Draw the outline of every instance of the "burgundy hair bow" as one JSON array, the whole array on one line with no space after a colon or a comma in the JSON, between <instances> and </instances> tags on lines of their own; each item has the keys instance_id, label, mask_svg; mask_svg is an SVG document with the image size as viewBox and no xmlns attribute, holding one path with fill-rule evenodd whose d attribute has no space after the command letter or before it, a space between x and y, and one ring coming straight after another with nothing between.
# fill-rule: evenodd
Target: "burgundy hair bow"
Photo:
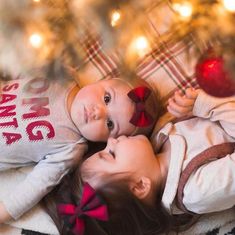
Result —
<instances>
[{"instance_id":1,"label":"burgundy hair bow","mask_svg":"<svg viewBox=\"0 0 235 235\"><path fill-rule=\"evenodd\" d=\"M85 224L84 219L86 216L94 218L99 220L106 221L108 220L109 216L108 217L108 212L107 205L104 204L101 199L96 193L94 189L87 183L85 183L81 200L79 205L69 204L59 204L57 208L60 215L62 215L72 228L73 233L76 235L83 235L85 228Z\"/></svg>"},{"instance_id":2,"label":"burgundy hair bow","mask_svg":"<svg viewBox=\"0 0 235 235\"><path fill-rule=\"evenodd\" d=\"M151 93L151 91L149 88L142 86L131 90L127 95L136 105L135 111L131 119L130 118L130 123L138 127L146 127L152 124L153 123L153 119L151 115L146 111L145 106L145 102Z\"/></svg>"}]
</instances>

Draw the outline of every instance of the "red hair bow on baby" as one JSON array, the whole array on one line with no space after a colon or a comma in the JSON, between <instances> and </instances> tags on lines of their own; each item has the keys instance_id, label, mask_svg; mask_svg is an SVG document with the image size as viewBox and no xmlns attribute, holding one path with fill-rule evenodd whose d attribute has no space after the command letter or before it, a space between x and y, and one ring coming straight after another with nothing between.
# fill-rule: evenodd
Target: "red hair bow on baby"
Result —
<instances>
[{"instance_id":1,"label":"red hair bow on baby","mask_svg":"<svg viewBox=\"0 0 235 235\"><path fill-rule=\"evenodd\" d=\"M151 93L151 91L149 88L142 86L131 90L127 95L135 104L136 102L136 107L133 115L131 119L130 118L130 123L138 127L146 127L152 124L153 123L153 119L150 114L149 115L145 109L145 102L148 98Z\"/></svg>"},{"instance_id":2,"label":"red hair bow on baby","mask_svg":"<svg viewBox=\"0 0 235 235\"><path fill-rule=\"evenodd\" d=\"M84 186L82 197L79 205L69 204L59 204L57 208L58 209L58 213L64 217L65 222L67 222L72 229L73 233L76 235L83 235L85 228L85 223L84 221L85 217L91 217L99 220L106 221L108 220L109 216L108 217L108 212L107 205L105 205L101 199L96 193L94 189L87 183Z\"/></svg>"}]
</instances>

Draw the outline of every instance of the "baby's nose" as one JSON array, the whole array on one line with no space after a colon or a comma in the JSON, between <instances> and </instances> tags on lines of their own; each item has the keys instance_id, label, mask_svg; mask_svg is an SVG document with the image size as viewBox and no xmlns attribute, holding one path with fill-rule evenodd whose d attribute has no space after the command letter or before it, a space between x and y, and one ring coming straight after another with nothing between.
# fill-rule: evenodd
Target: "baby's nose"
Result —
<instances>
[{"instance_id":1,"label":"baby's nose","mask_svg":"<svg viewBox=\"0 0 235 235\"><path fill-rule=\"evenodd\" d=\"M98 105L94 107L93 118L95 120L99 120L103 118L107 119L106 118L107 114L106 109L105 107L101 105Z\"/></svg>"}]
</instances>

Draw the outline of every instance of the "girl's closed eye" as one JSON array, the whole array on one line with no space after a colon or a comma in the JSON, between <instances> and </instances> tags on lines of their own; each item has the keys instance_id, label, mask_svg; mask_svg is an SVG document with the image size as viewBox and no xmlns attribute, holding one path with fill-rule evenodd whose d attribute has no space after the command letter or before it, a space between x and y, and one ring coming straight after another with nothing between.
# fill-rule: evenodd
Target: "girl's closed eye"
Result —
<instances>
[{"instance_id":1,"label":"girl's closed eye","mask_svg":"<svg viewBox=\"0 0 235 235\"><path fill-rule=\"evenodd\" d=\"M115 153L111 150L109 148L109 154L112 155L112 156L115 160Z\"/></svg>"}]
</instances>

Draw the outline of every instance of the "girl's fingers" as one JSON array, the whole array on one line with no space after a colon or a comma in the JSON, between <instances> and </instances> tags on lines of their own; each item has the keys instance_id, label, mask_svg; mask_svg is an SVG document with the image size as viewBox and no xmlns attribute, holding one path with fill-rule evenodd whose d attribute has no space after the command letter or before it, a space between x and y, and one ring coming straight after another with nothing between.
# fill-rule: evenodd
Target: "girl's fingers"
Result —
<instances>
[{"instance_id":1,"label":"girl's fingers","mask_svg":"<svg viewBox=\"0 0 235 235\"><path fill-rule=\"evenodd\" d=\"M178 92L176 92L174 96L174 99L177 104L181 106L187 107L188 106L192 106L194 102L194 99L189 98L185 95L182 95Z\"/></svg>"},{"instance_id":2,"label":"girl's fingers","mask_svg":"<svg viewBox=\"0 0 235 235\"><path fill-rule=\"evenodd\" d=\"M174 116L180 118L178 117L182 117L182 114L174 110L168 105L167 108L168 112L172 114Z\"/></svg>"},{"instance_id":3,"label":"girl's fingers","mask_svg":"<svg viewBox=\"0 0 235 235\"><path fill-rule=\"evenodd\" d=\"M195 90L194 88L187 88L184 95L181 92L177 91L175 92L174 97L169 99L168 102L168 106L167 108L169 112L173 115L177 117L182 117L188 115L190 115L192 112L194 104L199 92L199 90Z\"/></svg>"},{"instance_id":4,"label":"girl's fingers","mask_svg":"<svg viewBox=\"0 0 235 235\"><path fill-rule=\"evenodd\" d=\"M180 105L176 102L175 101L172 97L170 100L169 98L168 105L168 106L171 110L181 114L182 115L188 114L192 109L192 105L188 106L182 106Z\"/></svg>"},{"instance_id":5,"label":"girl's fingers","mask_svg":"<svg viewBox=\"0 0 235 235\"><path fill-rule=\"evenodd\" d=\"M190 99L194 99L194 101L197 97L199 92L199 89L189 88L187 88L185 92L186 97Z\"/></svg>"}]
</instances>

